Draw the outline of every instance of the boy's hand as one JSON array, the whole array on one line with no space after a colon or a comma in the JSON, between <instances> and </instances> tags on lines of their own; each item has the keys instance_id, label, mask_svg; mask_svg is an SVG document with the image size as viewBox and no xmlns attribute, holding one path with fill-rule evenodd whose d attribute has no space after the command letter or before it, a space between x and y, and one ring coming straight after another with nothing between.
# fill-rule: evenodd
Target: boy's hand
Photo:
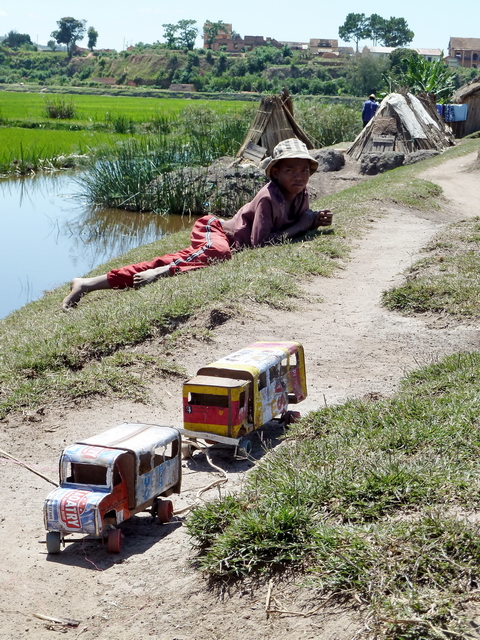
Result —
<instances>
[{"instance_id":1,"label":"boy's hand","mask_svg":"<svg viewBox=\"0 0 480 640\"><path fill-rule=\"evenodd\" d=\"M327 209L316 212L316 216L311 229L316 229L321 226L328 226L332 224L332 217L333 215L330 209Z\"/></svg>"}]
</instances>

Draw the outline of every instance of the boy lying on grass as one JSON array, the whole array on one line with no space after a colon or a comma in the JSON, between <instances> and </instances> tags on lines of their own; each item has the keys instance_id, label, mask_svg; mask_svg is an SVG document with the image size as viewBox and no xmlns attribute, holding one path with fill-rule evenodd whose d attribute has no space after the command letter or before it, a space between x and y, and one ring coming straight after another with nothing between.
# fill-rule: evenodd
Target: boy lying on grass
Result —
<instances>
[{"instance_id":1,"label":"boy lying on grass","mask_svg":"<svg viewBox=\"0 0 480 640\"><path fill-rule=\"evenodd\" d=\"M213 262L231 259L232 252L247 247L259 247L279 240L292 238L319 227L331 225L333 216L329 210L313 211L309 208L307 185L309 178L318 169L318 162L311 157L305 144L295 138L281 141L274 149L272 156L264 161L265 173L270 182L261 188L253 200L242 207L232 219L225 221L209 214L196 220L191 233L191 246L175 253L161 256L148 261L126 266L97 277L73 279L70 292L62 302L63 309L67 310L75 306L84 295L92 291L142 286L153 282L161 277L207 266Z\"/></svg>"}]
</instances>

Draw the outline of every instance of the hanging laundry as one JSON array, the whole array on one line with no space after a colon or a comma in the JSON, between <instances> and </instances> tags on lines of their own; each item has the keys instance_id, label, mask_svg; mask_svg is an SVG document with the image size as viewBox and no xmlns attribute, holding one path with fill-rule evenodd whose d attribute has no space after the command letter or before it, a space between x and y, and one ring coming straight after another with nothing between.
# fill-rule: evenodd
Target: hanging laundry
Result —
<instances>
[{"instance_id":1,"label":"hanging laundry","mask_svg":"<svg viewBox=\"0 0 480 640\"><path fill-rule=\"evenodd\" d=\"M448 104L444 106L444 118L445 122L458 122L467 120L468 110L468 104Z\"/></svg>"}]
</instances>

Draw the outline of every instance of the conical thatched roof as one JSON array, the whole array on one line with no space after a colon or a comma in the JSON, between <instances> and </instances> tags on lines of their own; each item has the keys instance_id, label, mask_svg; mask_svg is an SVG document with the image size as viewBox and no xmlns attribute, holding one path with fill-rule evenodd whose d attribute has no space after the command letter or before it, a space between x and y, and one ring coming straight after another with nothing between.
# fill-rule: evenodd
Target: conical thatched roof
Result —
<instances>
[{"instance_id":1,"label":"conical thatched roof","mask_svg":"<svg viewBox=\"0 0 480 640\"><path fill-rule=\"evenodd\" d=\"M425 94L417 96L410 94L391 93L382 101L374 117L365 127L346 152L357 161L363 154L390 151L396 151L407 154L423 149L433 149L439 151L455 144L455 139L450 128L443 121L438 114L433 98Z\"/></svg>"},{"instance_id":2,"label":"conical thatched roof","mask_svg":"<svg viewBox=\"0 0 480 640\"><path fill-rule=\"evenodd\" d=\"M297 138L306 144L308 149L312 150L313 146L303 129L296 123L293 114L293 103L286 89L281 94L263 97L251 126L236 157L245 157L259 162L263 157L271 155L275 146L284 139Z\"/></svg>"}]
</instances>

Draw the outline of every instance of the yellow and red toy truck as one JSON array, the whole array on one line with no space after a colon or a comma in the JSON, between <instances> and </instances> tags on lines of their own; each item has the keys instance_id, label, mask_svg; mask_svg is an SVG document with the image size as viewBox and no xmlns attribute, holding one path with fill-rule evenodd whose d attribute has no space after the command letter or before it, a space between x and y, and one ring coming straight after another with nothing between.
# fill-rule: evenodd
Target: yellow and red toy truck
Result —
<instances>
[{"instance_id":1,"label":"yellow and red toy truck","mask_svg":"<svg viewBox=\"0 0 480 640\"><path fill-rule=\"evenodd\" d=\"M169 522L173 513L172 501L159 499L180 492L181 484L181 437L177 429L157 425L124 423L95 436L69 446L63 452L59 463L60 485L47 496L44 505L44 518L47 531L47 553L58 553L66 535L74 533L85 533L100 537L107 536L107 547L109 552L120 552L122 535L118 525L135 514L150 509L160 522Z\"/></svg>"},{"instance_id":2,"label":"yellow and red toy truck","mask_svg":"<svg viewBox=\"0 0 480 640\"><path fill-rule=\"evenodd\" d=\"M183 384L183 406L184 428L180 430L183 436L192 441L199 439L233 445L249 453L252 444L245 436L277 416L283 416L287 413L289 404L301 402L307 395L304 350L299 342L255 342L247 347L231 354L198 370L197 375Z\"/></svg>"}]
</instances>

